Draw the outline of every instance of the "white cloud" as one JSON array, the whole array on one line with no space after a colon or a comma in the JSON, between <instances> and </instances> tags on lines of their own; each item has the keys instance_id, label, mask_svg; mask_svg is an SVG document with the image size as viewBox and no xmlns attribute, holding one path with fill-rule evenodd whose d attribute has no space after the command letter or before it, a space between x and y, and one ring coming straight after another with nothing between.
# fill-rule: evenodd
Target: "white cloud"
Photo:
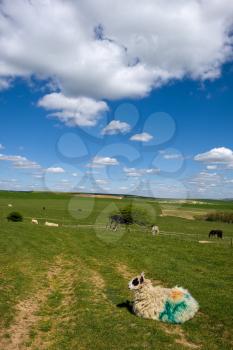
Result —
<instances>
[{"instance_id":1,"label":"white cloud","mask_svg":"<svg viewBox=\"0 0 233 350\"><path fill-rule=\"evenodd\" d=\"M46 169L46 172L49 173L53 173L57 174L59 173L63 173L66 171L61 167L50 167Z\"/></svg>"},{"instance_id":2,"label":"white cloud","mask_svg":"<svg viewBox=\"0 0 233 350\"><path fill-rule=\"evenodd\" d=\"M233 183L233 179L228 179L224 181L226 182L225 183L229 184Z\"/></svg>"},{"instance_id":3,"label":"white cloud","mask_svg":"<svg viewBox=\"0 0 233 350\"><path fill-rule=\"evenodd\" d=\"M108 181L107 181L103 179L96 179L95 182L99 185L104 185L108 184Z\"/></svg>"},{"instance_id":4,"label":"white cloud","mask_svg":"<svg viewBox=\"0 0 233 350\"><path fill-rule=\"evenodd\" d=\"M3 179L2 178L1 183L14 183L18 182L18 180L13 178L14 179Z\"/></svg>"},{"instance_id":5,"label":"white cloud","mask_svg":"<svg viewBox=\"0 0 233 350\"><path fill-rule=\"evenodd\" d=\"M217 165L207 165L206 168L208 170L216 170L217 169Z\"/></svg>"},{"instance_id":6,"label":"white cloud","mask_svg":"<svg viewBox=\"0 0 233 350\"><path fill-rule=\"evenodd\" d=\"M0 146L0 150L4 150L5 148L1 143Z\"/></svg>"},{"instance_id":7,"label":"white cloud","mask_svg":"<svg viewBox=\"0 0 233 350\"><path fill-rule=\"evenodd\" d=\"M25 157L18 155L6 155L0 154L0 161L7 161L12 162L14 168L25 169L41 169L41 166L37 163L33 161L29 160Z\"/></svg>"},{"instance_id":8,"label":"white cloud","mask_svg":"<svg viewBox=\"0 0 233 350\"><path fill-rule=\"evenodd\" d=\"M207 178L207 179L215 177L219 177L220 176L216 173L211 173L203 171L199 173L202 178Z\"/></svg>"},{"instance_id":9,"label":"white cloud","mask_svg":"<svg viewBox=\"0 0 233 350\"><path fill-rule=\"evenodd\" d=\"M58 87L67 96L84 96L95 99L113 99L142 97L148 94L153 88L164 84L173 79L181 79L186 76L196 79L211 79L219 76L222 64L232 58L232 46L233 0L212 1L184 0L170 2L150 0L143 1L133 0L126 2L122 0L115 1L111 0L71 0L67 1L57 0L1 0L0 5L0 21L1 25L0 46L0 80L4 89L9 83L8 78L35 76L40 79L50 79L53 86Z\"/></svg>"},{"instance_id":10,"label":"white cloud","mask_svg":"<svg viewBox=\"0 0 233 350\"><path fill-rule=\"evenodd\" d=\"M97 167L110 166L114 166L119 164L118 160L116 158L106 157L95 156L90 164L87 165L90 167Z\"/></svg>"},{"instance_id":11,"label":"white cloud","mask_svg":"<svg viewBox=\"0 0 233 350\"><path fill-rule=\"evenodd\" d=\"M43 178L43 175L41 174L33 174L33 177L39 179Z\"/></svg>"},{"instance_id":12,"label":"white cloud","mask_svg":"<svg viewBox=\"0 0 233 350\"><path fill-rule=\"evenodd\" d=\"M130 125L128 123L119 121L120 120L112 120L102 131L101 133L104 135L104 134L111 135L122 133L123 134L128 133L131 129Z\"/></svg>"},{"instance_id":13,"label":"white cloud","mask_svg":"<svg viewBox=\"0 0 233 350\"><path fill-rule=\"evenodd\" d=\"M201 171L201 172L195 175L186 181L186 185L190 188L191 192L194 197L200 192L204 192L209 195L207 196L214 197L219 197L219 195L215 191L219 192L220 187L223 195L225 189L224 188L225 180L222 174L217 174L216 172L212 173L205 171Z\"/></svg>"},{"instance_id":14,"label":"white cloud","mask_svg":"<svg viewBox=\"0 0 233 350\"><path fill-rule=\"evenodd\" d=\"M136 134L131 137L130 140L134 141L147 142L148 142L153 139L153 136L146 132L144 132L140 134Z\"/></svg>"},{"instance_id":15,"label":"white cloud","mask_svg":"<svg viewBox=\"0 0 233 350\"><path fill-rule=\"evenodd\" d=\"M207 152L199 154L194 157L194 160L199 161L205 163L213 163L226 165L228 167L233 167L233 151L230 149L223 147L219 147L221 148L214 148Z\"/></svg>"},{"instance_id":16,"label":"white cloud","mask_svg":"<svg viewBox=\"0 0 233 350\"><path fill-rule=\"evenodd\" d=\"M131 177L138 177L146 175L157 174L161 171L157 168L130 168L124 167L123 170L126 175L126 176Z\"/></svg>"},{"instance_id":17,"label":"white cloud","mask_svg":"<svg viewBox=\"0 0 233 350\"><path fill-rule=\"evenodd\" d=\"M75 97L67 97L61 93L53 93L46 95L38 101L38 106L42 107L48 110L56 110L50 115L57 118L69 126L95 126L97 122L100 118L102 113L106 112L109 109L106 103L102 101L97 101L91 98L83 97L73 98Z\"/></svg>"},{"instance_id":18,"label":"white cloud","mask_svg":"<svg viewBox=\"0 0 233 350\"><path fill-rule=\"evenodd\" d=\"M1 78L0 76L0 91L8 89L11 85L11 83L10 79Z\"/></svg>"},{"instance_id":19,"label":"white cloud","mask_svg":"<svg viewBox=\"0 0 233 350\"><path fill-rule=\"evenodd\" d=\"M181 154L165 154L163 157L164 159L169 160L180 159L182 157Z\"/></svg>"}]
</instances>

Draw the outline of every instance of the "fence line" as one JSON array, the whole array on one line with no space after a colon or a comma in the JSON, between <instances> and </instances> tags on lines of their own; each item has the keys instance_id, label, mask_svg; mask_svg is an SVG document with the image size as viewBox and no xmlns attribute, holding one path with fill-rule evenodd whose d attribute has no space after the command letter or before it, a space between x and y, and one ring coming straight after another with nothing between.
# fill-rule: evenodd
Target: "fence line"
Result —
<instances>
[{"instance_id":1,"label":"fence line","mask_svg":"<svg viewBox=\"0 0 233 350\"><path fill-rule=\"evenodd\" d=\"M189 241L197 242L200 239L202 239L207 237L207 235L202 234L198 233L194 234L181 232L169 231L159 231L161 232L157 235L160 236L170 236L168 237L176 236L180 236L180 238ZM107 227L105 225L87 224L62 224L62 227L72 228L76 228L83 227L83 228L88 227L94 227L99 229L103 229ZM227 244L229 243L232 248L233 246L233 238L228 236L225 236L223 240L211 240L210 242L214 243L221 242ZM56 221L63 222L65 221L62 219L53 218L35 217L35 219ZM27 219L32 219L32 217L24 217Z\"/></svg>"}]
</instances>

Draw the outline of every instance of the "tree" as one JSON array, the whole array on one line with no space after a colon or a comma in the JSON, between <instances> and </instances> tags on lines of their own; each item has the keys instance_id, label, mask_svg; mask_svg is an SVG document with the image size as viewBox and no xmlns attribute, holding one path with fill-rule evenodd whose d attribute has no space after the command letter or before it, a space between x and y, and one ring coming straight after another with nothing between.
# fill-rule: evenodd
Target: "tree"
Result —
<instances>
[{"instance_id":1,"label":"tree","mask_svg":"<svg viewBox=\"0 0 233 350\"><path fill-rule=\"evenodd\" d=\"M131 204L126 207L119 209L119 213L114 213L110 216L110 220L112 223L115 222L115 224L122 224L129 225L136 224L142 226L148 226L152 225L154 218L143 208L139 206L132 206Z\"/></svg>"}]
</instances>

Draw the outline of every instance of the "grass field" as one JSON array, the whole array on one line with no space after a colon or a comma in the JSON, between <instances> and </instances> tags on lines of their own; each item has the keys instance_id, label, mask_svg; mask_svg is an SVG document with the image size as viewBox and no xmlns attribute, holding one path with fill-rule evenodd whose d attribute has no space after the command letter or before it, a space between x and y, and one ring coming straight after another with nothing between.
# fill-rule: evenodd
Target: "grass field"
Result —
<instances>
[{"instance_id":1,"label":"grass field","mask_svg":"<svg viewBox=\"0 0 233 350\"><path fill-rule=\"evenodd\" d=\"M192 220L174 216L160 216L162 204L150 199L133 199L133 205L141 206L153 212L162 234L154 238L149 231L132 226L128 232L123 228L116 232L106 231L105 226L110 212L129 203L131 199L88 198L65 194L0 192L0 350L32 349L36 350L149 349L183 349L224 350L233 349L233 338L232 333L233 249L230 245L230 240L233 236L233 225ZM177 284L189 289L200 304L200 310L195 318L181 326L174 326L154 321L140 319L129 312L128 303L132 297L127 287L128 280L142 271L156 283L171 287ZM168 204L178 211L187 210L233 210L232 202L209 201L204 204ZM224 230L224 238L221 242L214 238L212 244L199 244L197 240L207 240L209 230L216 227ZM21 223L9 223L5 218L11 210L19 210L26 219ZM63 225L57 228L43 226L46 219ZM39 225L31 225L31 217L38 218ZM8 207L9 202L14 208Z\"/></svg>"}]
</instances>

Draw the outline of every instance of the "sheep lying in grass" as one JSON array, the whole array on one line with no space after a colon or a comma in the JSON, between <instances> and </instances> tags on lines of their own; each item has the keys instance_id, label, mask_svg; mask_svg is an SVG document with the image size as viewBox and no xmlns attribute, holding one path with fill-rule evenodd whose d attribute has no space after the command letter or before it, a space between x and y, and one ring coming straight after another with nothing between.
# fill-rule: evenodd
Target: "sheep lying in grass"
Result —
<instances>
[{"instance_id":1,"label":"sheep lying in grass","mask_svg":"<svg viewBox=\"0 0 233 350\"><path fill-rule=\"evenodd\" d=\"M154 287L149 279L145 279L143 272L142 274L132 279L129 283L129 289L134 291L135 295L133 306L133 310L136 315L144 318L158 320L165 322L176 324L178 323L182 323L194 317L199 308L197 301L193 298L189 292L181 287L165 288L158 286Z\"/></svg>"},{"instance_id":2,"label":"sheep lying in grass","mask_svg":"<svg viewBox=\"0 0 233 350\"><path fill-rule=\"evenodd\" d=\"M46 220L45 225L46 226L55 227L59 227L59 224L50 222L47 222Z\"/></svg>"}]
</instances>

